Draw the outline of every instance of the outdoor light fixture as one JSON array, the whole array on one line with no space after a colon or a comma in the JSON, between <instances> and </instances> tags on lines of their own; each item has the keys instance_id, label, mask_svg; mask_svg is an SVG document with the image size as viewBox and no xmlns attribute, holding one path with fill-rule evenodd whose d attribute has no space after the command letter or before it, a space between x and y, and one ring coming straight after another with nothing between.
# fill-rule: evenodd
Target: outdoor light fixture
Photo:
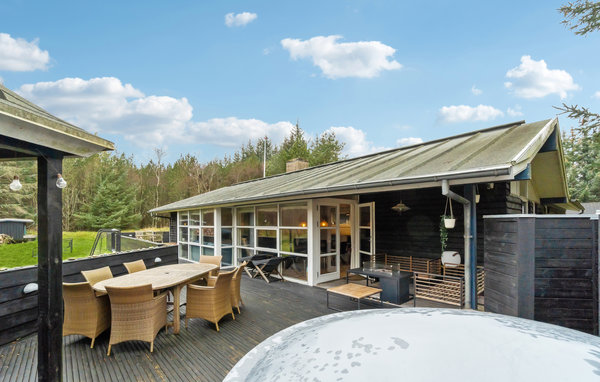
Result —
<instances>
[{"instance_id":1,"label":"outdoor light fixture","mask_svg":"<svg viewBox=\"0 0 600 382\"><path fill-rule=\"evenodd\" d=\"M155 263L159 263L163 261L162 260L160 257L156 257L154 260Z\"/></svg>"},{"instance_id":2,"label":"outdoor light fixture","mask_svg":"<svg viewBox=\"0 0 600 382\"><path fill-rule=\"evenodd\" d=\"M23 294L29 294L38 291L38 284L36 283L30 283L26 285L25 286L23 290Z\"/></svg>"},{"instance_id":3,"label":"outdoor light fixture","mask_svg":"<svg viewBox=\"0 0 600 382\"><path fill-rule=\"evenodd\" d=\"M67 182L64 179L60 173L58 175L57 173L57 178L56 185L57 187L62 189L66 187L67 186Z\"/></svg>"},{"instance_id":4,"label":"outdoor light fixture","mask_svg":"<svg viewBox=\"0 0 600 382\"><path fill-rule=\"evenodd\" d=\"M476 204L479 203L480 199L480 195L478 187L478 185L476 185L475 188L475 200Z\"/></svg>"},{"instance_id":5,"label":"outdoor light fixture","mask_svg":"<svg viewBox=\"0 0 600 382\"><path fill-rule=\"evenodd\" d=\"M323 220L320 222L320 226L323 227L327 227L328 225L327 221Z\"/></svg>"},{"instance_id":6,"label":"outdoor light fixture","mask_svg":"<svg viewBox=\"0 0 600 382\"><path fill-rule=\"evenodd\" d=\"M300 226L303 227L307 227L307 223L305 222L301 222Z\"/></svg>"},{"instance_id":7,"label":"outdoor light fixture","mask_svg":"<svg viewBox=\"0 0 600 382\"><path fill-rule=\"evenodd\" d=\"M406 205L401 201L399 201L401 202L390 208L393 210L400 213L405 212L411 209L411 208Z\"/></svg>"},{"instance_id":8,"label":"outdoor light fixture","mask_svg":"<svg viewBox=\"0 0 600 382\"><path fill-rule=\"evenodd\" d=\"M11 182L9 186L10 190L14 191L18 191L21 190L22 186L21 181L20 183L19 177L15 175L12 182Z\"/></svg>"}]
</instances>

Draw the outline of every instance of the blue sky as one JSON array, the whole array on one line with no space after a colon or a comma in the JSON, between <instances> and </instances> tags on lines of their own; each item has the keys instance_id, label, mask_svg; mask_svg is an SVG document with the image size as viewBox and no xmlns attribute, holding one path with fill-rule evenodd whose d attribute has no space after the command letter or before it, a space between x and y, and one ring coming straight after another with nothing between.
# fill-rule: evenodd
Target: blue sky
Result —
<instances>
[{"instance_id":1,"label":"blue sky","mask_svg":"<svg viewBox=\"0 0 600 382\"><path fill-rule=\"evenodd\" d=\"M207 160L233 152L241 143L267 135L278 142L297 120L310 136L330 130L346 143L346 154L352 156L523 119L533 121L553 117L560 102L582 104L600 110L600 33L580 38L560 24L561 16L556 10L565 1L441 2L359 1L243 2L153 1L53 2L4 0L0 4L0 77L5 85L68 121L115 142L117 149L143 161L151 159L154 146L167 150L169 162L188 152ZM574 123L561 116L563 131Z\"/></svg>"}]
</instances>

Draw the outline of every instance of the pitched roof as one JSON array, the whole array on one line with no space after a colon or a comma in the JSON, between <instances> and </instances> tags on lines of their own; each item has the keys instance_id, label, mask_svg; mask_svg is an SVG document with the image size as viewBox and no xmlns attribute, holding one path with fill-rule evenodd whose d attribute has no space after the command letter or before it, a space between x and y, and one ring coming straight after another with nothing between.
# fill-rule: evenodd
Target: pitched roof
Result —
<instances>
[{"instance_id":1,"label":"pitched roof","mask_svg":"<svg viewBox=\"0 0 600 382\"><path fill-rule=\"evenodd\" d=\"M222 188L156 208L149 212L165 212L214 205L228 205L262 201L275 198L292 197L303 198L324 194L330 196L357 193L364 190L394 186L399 188L428 184L431 188L443 179L454 180L454 184L496 180L510 180L526 169L536 154L558 126L557 119L528 123L521 121L427 142L309 168L293 172L250 181Z\"/></svg>"},{"instance_id":2,"label":"pitched roof","mask_svg":"<svg viewBox=\"0 0 600 382\"><path fill-rule=\"evenodd\" d=\"M56 117L40 107L27 100L0 84L0 135L61 151L68 155L87 156L100 151L109 150L114 150L114 143L99 137Z\"/></svg>"}]
</instances>

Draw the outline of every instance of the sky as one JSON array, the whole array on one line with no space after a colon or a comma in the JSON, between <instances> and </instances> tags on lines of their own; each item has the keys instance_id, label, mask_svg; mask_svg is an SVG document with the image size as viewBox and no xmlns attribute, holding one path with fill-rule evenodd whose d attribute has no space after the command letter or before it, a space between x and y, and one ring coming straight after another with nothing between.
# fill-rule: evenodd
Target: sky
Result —
<instances>
[{"instance_id":1,"label":"sky","mask_svg":"<svg viewBox=\"0 0 600 382\"><path fill-rule=\"evenodd\" d=\"M165 150L169 163L190 152L205 161L231 154L242 144L266 136L279 143L297 121L310 138L327 131L334 132L345 145L344 154L352 157L520 120L531 122L554 117L561 102L585 105L596 111L600 110L600 32L580 38L562 25L558 8L567 1L338 1L100 1L45 1L3 0L0 4L0 82L59 117L115 143L117 151L133 155L137 163L151 160L155 147ZM562 131L570 129L575 122L559 116Z\"/></svg>"}]
</instances>

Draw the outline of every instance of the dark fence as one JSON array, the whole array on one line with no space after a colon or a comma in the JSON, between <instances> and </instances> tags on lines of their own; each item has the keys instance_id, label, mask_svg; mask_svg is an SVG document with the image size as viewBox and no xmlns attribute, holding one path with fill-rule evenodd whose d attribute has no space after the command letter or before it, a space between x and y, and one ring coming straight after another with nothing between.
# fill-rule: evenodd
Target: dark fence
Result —
<instances>
[{"instance_id":1,"label":"dark fence","mask_svg":"<svg viewBox=\"0 0 600 382\"><path fill-rule=\"evenodd\" d=\"M484 265L486 270L485 289L485 311L494 312L533 319L563 326L598 335L598 221L596 217L572 215L506 215L485 217Z\"/></svg>"},{"instance_id":2,"label":"dark fence","mask_svg":"<svg viewBox=\"0 0 600 382\"><path fill-rule=\"evenodd\" d=\"M37 266L30 266L0 272L0 345L4 344L31 333L37 331L37 292L25 294L24 287L28 284L37 282ZM109 266L114 276L126 273L123 263L136 260L143 259L148 269L159 265L176 264L178 260L176 246L165 246L153 248L143 249L89 258L84 258L63 262L63 282L80 282L84 280L80 270L86 270ZM156 258L160 258L161 262L155 262Z\"/></svg>"}]
</instances>

